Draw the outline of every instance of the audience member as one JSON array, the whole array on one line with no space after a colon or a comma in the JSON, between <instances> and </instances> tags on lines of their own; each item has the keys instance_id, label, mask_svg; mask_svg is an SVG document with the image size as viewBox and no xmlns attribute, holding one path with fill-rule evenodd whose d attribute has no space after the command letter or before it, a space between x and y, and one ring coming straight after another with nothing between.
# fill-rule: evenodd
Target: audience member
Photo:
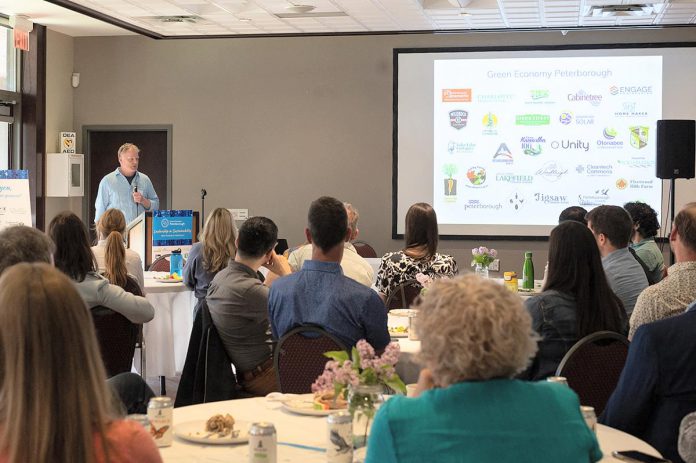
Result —
<instances>
[{"instance_id":1,"label":"audience member","mask_svg":"<svg viewBox=\"0 0 696 463\"><path fill-rule=\"evenodd\" d=\"M619 381L600 419L603 424L619 429L644 440L673 462L682 462L677 450L680 422L688 414L696 409L696 353L696 310L691 307L685 313L666 319L644 325L637 329L630 345L628 357Z\"/></svg>"},{"instance_id":2,"label":"audience member","mask_svg":"<svg viewBox=\"0 0 696 463\"><path fill-rule=\"evenodd\" d=\"M420 317L421 359L425 368L420 375L416 399L396 395L379 408L369 438L366 463L447 462L479 462L512 461L519 463L535 463L543 461L587 463L600 460L602 455L595 437L586 424L579 410L579 399L571 389L554 383L517 381L512 378L527 366L536 349L529 316L522 307L521 299L498 284L469 274L458 278L435 281L419 305Z\"/></svg>"},{"instance_id":3,"label":"audience member","mask_svg":"<svg viewBox=\"0 0 696 463\"><path fill-rule=\"evenodd\" d=\"M48 265L20 263L7 270L0 278L0 372L2 415L0 461L48 463L55 462L91 462L156 463L162 461L152 438L139 423L118 419L105 379L105 375L91 318L79 295L66 277Z\"/></svg>"},{"instance_id":4,"label":"audience member","mask_svg":"<svg viewBox=\"0 0 696 463\"><path fill-rule=\"evenodd\" d=\"M275 254L274 250L277 240L278 227L269 219L264 217L252 217L245 221L239 231L236 255L226 268L217 273L210 284L206 300L214 324L231 361L235 366L239 381L246 391L255 395L263 396L277 389L269 332L268 299L269 289L258 278L258 269L263 266L280 276L289 274L291 270L284 258Z\"/></svg>"},{"instance_id":5,"label":"audience member","mask_svg":"<svg viewBox=\"0 0 696 463\"><path fill-rule=\"evenodd\" d=\"M668 268L667 277L658 283L644 290L640 295L630 319L630 328L629 339L633 336L639 326L669 317L683 313L685 309L692 301L696 300L696 201L685 205L679 212L675 218L669 239L672 251L675 257L676 263Z\"/></svg>"},{"instance_id":6,"label":"audience member","mask_svg":"<svg viewBox=\"0 0 696 463\"><path fill-rule=\"evenodd\" d=\"M364 285L371 287L374 281L374 272L371 265L361 256L357 252L351 241L356 240L359 234L358 223L359 215L357 210L349 203L344 203L348 216L348 225L350 230L350 234L344 244L345 249L340 264L342 268L344 275L355 280ZM288 261L294 273L300 270L305 260L311 259L312 255L312 244L305 244L289 254Z\"/></svg>"},{"instance_id":7,"label":"audience member","mask_svg":"<svg viewBox=\"0 0 696 463\"><path fill-rule=\"evenodd\" d=\"M183 281L186 286L193 290L198 302L193 313L196 314L200 307L205 301L210 283L218 272L224 269L235 256L236 250L237 229L230 211L224 208L217 208L209 214L201 234L200 241L193 245L183 269Z\"/></svg>"},{"instance_id":8,"label":"audience member","mask_svg":"<svg viewBox=\"0 0 696 463\"><path fill-rule=\"evenodd\" d=\"M602 258L602 265L611 289L621 300L628 316L632 313L638 296L649 284L645 273L641 265L629 251L628 246L633 228L631 217L626 210L618 206L603 205L592 209L587 215L588 226L594 235Z\"/></svg>"},{"instance_id":9,"label":"audience member","mask_svg":"<svg viewBox=\"0 0 696 463\"><path fill-rule=\"evenodd\" d=\"M96 246L91 247L96 260L98 269L111 283L121 287L126 287L126 276L131 275L139 285L141 290L144 290L144 281L143 264L139 255L131 249L126 249L124 244L126 225L125 217L120 210L111 208L105 211L96 224L96 228L99 240Z\"/></svg>"},{"instance_id":10,"label":"audience member","mask_svg":"<svg viewBox=\"0 0 696 463\"><path fill-rule=\"evenodd\" d=\"M679 428L678 449L679 454L686 463L696 463L696 412L691 412L685 416L682 420Z\"/></svg>"},{"instance_id":11,"label":"audience member","mask_svg":"<svg viewBox=\"0 0 696 463\"><path fill-rule=\"evenodd\" d=\"M21 263L45 263L53 265L54 244L48 236L35 228L24 226L13 226L0 231L0 275L11 266ZM127 413L145 413L149 399L155 395L141 377L132 373L122 373L108 379L107 383L122 403Z\"/></svg>"},{"instance_id":12,"label":"audience member","mask_svg":"<svg viewBox=\"0 0 696 463\"><path fill-rule=\"evenodd\" d=\"M112 284L96 272L96 261L89 246L87 229L78 216L70 212L62 212L55 217L49 225L49 234L56 247L54 258L56 267L72 279L75 286L88 308L103 306L121 314L134 323L140 324L150 321L154 316L154 307L143 297L136 296L125 291L120 287Z\"/></svg>"},{"instance_id":13,"label":"audience member","mask_svg":"<svg viewBox=\"0 0 696 463\"><path fill-rule=\"evenodd\" d=\"M0 231L0 276L8 268L16 264L24 262L29 263L40 262L52 264L54 246L50 238L40 231L34 228L26 226L12 226Z\"/></svg>"},{"instance_id":14,"label":"audience member","mask_svg":"<svg viewBox=\"0 0 696 463\"><path fill-rule=\"evenodd\" d=\"M654 284L658 282L663 278L665 271L664 258L662 253L655 242L655 237L660 227L656 212L647 204L639 202L629 202L624 204L624 208L631 216L633 224L633 232L630 246L635 252L637 256L647 267L649 284Z\"/></svg>"},{"instance_id":15,"label":"audience member","mask_svg":"<svg viewBox=\"0 0 696 463\"><path fill-rule=\"evenodd\" d=\"M522 374L521 378L538 380L553 375L566 352L580 339L594 332L605 330L625 334L627 330L627 318L621 302L608 285L594 237L587 227L577 221L565 221L554 228L550 234L549 249L549 274L542 293L525 301L525 305L531 315L533 328L540 335L539 350L531 366Z\"/></svg>"},{"instance_id":16,"label":"audience member","mask_svg":"<svg viewBox=\"0 0 696 463\"><path fill-rule=\"evenodd\" d=\"M365 339L377 350L384 349L390 340L387 328L387 313L383 303L375 291L343 275L340 264L345 249L344 244L349 235L346 209L340 201L329 197L321 197L311 204L308 215L308 226L305 231L306 238L312 245L312 259L306 261L300 271L277 280L271 288L269 298L269 308L273 337L277 339L296 326L310 324L321 326L342 341L347 347L351 347L360 339Z\"/></svg>"},{"instance_id":17,"label":"audience member","mask_svg":"<svg viewBox=\"0 0 696 463\"><path fill-rule=\"evenodd\" d=\"M400 251L387 253L382 257L378 271L376 286L386 299L395 288L406 281L415 279L416 275L420 273L433 277L451 277L458 273L457 263L452 256L437 253L439 237L436 213L432 207L425 203L416 203L408 209L405 219L405 247Z\"/></svg>"},{"instance_id":18,"label":"audience member","mask_svg":"<svg viewBox=\"0 0 696 463\"><path fill-rule=\"evenodd\" d=\"M570 206L562 211L559 216L558 220L559 224L565 221L570 220L576 221L581 223L587 226L586 216L588 211L584 208L580 206Z\"/></svg>"}]
</instances>

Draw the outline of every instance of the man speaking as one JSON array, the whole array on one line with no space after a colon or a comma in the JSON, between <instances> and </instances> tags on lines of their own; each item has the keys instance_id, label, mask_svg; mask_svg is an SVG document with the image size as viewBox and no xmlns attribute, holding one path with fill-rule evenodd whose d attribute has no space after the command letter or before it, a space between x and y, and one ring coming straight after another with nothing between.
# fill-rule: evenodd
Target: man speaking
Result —
<instances>
[{"instance_id":1,"label":"man speaking","mask_svg":"<svg viewBox=\"0 0 696 463\"><path fill-rule=\"evenodd\" d=\"M151 181L148 176L137 171L139 162L139 148L131 143L125 143L118 149L118 159L120 166L114 171L108 174L101 180L95 204L96 211L95 216L95 224L108 208L114 208L122 210L128 224L144 211L155 210L159 208L159 200Z\"/></svg>"}]
</instances>

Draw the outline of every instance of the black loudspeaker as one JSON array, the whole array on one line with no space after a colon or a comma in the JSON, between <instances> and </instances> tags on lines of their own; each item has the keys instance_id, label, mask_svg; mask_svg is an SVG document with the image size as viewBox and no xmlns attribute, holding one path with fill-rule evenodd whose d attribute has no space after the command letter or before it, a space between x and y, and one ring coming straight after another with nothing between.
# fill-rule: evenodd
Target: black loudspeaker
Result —
<instances>
[{"instance_id":1,"label":"black loudspeaker","mask_svg":"<svg viewBox=\"0 0 696 463\"><path fill-rule=\"evenodd\" d=\"M695 174L696 148L696 120L657 120L657 126L656 177L661 179L694 178Z\"/></svg>"}]
</instances>

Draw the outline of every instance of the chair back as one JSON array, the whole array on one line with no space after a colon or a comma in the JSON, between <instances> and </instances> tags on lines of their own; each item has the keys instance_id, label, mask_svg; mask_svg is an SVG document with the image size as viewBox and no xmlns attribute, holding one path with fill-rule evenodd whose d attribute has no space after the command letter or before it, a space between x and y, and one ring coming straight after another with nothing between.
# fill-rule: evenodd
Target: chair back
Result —
<instances>
[{"instance_id":1,"label":"chair back","mask_svg":"<svg viewBox=\"0 0 696 463\"><path fill-rule=\"evenodd\" d=\"M323 372L326 363L329 359L323 355L326 351L347 350L342 342L321 327L305 325L294 328L281 337L276 346L274 353L274 364L279 388L282 393L311 393L311 385Z\"/></svg>"},{"instance_id":2,"label":"chair back","mask_svg":"<svg viewBox=\"0 0 696 463\"><path fill-rule=\"evenodd\" d=\"M125 286L122 288L126 291L136 296L144 297L144 293L143 293L142 289L136 280L132 276L127 276L127 280Z\"/></svg>"},{"instance_id":3,"label":"chair back","mask_svg":"<svg viewBox=\"0 0 696 463\"><path fill-rule=\"evenodd\" d=\"M121 373L131 371L136 342L141 325L135 324L122 315L104 306L95 306L90 310L95 328L102 358L108 377Z\"/></svg>"},{"instance_id":4,"label":"chair back","mask_svg":"<svg viewBox=\"0 0 696 463\"><path fill-rule=\"evenodd\" d=\"M373 247L366 242L361 240L357 240L352 242L352 244L355 248L357 253L364 258L378 258L377 254Z\"/></svg>"},{"instance_id":5,"label":"chair back","mask_svg":"<svg viewBox=\"0 0 696 463\"><path fill-rule=\"evenodd\" d=\"M157 258L153 261L148 269L149 271L170 272L170 258L171 254L166 254Z\"/></svg>"},{"instance_id":6,"label":"chair back","mask_svg":"<svg viewBox=\"0 0 696 463\"><path fill-rule=\"evenodd\" d=\"M385 302L386 310L403 309L408 309L420 294L423 286L415 279L411 279L404 282L392 290Z\"/></svg>"},{"instance_id":7,"label":"chair back","mask_svg":"<svg viewBox=\"0 0 696 463\"><path fill-rule=\"evenodd\" d=\"M570 388L578 394L581 404L594 407L597 417L602 413L617 384L625 363L628 354L629 342L627 338L617 333L608 331L601 331L589 335L578 341L565 355L557 368L556 375L566 377Z\"/></svg>"}]
</instances>

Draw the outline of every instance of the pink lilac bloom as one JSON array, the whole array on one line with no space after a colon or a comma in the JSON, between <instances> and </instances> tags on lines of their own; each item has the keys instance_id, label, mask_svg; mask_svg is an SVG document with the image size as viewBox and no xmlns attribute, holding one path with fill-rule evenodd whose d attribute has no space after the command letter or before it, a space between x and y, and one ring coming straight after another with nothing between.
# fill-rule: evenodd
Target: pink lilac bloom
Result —
<instances>
[{"instance_id":1,"label":"pink lilac bloom","mask_svg":"<svg viewBox=\"0 0 696 463\"><path fill-rule=\"evenodd\" d=\"M497 251L495 249L491 249L490 252L490 256L494 258L497 257Z\"/></svg>"},{"instance_id":2,"label":"pink lilac bloom","mask_svg":"<svg viewBox=\"0 0 696 463\"><path fill-rule=\"evenodd\" d=\"M361 359L372 359L375 357L375 353L374 348L364 339L360 339L356 344L356 348L359 354Z\"/></svg>"}]
</instances>

